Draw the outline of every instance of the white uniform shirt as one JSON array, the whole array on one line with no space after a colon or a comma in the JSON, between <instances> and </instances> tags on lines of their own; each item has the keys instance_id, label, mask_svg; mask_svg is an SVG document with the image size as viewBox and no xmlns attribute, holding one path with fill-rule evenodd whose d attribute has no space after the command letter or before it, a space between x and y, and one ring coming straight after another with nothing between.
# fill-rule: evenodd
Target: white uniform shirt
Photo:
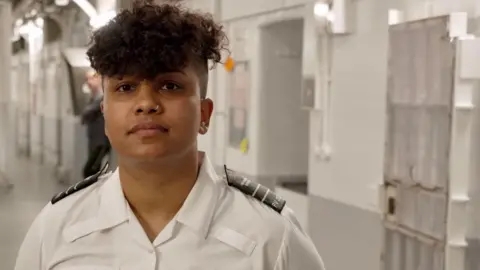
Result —
<instances>
[{"instance_id":1,"label":"white uniform shirt","mask_svg":"<svg viewBox=\"0 0 480 270\"><path fill-rule=\"evenodd\" d=\"M20 249L15 270L206 270L324 270L321 259L311 240L300 227L288 206L279 214L263 203L227 184L223 177L217 176L210 162L205 158L197 181L179 212L152 243L147 236L128 204L122 191L118 170L100 178L98 182L61 200L54 204L49 203L38 216L32 225Z\"/></svg>"}]
</instances>

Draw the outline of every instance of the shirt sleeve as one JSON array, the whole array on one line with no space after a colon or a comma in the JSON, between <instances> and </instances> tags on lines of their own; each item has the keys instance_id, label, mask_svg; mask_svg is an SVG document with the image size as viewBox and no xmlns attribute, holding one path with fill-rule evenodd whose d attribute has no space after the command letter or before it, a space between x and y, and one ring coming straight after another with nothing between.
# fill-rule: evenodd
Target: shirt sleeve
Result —
<instances>
[{"instance_id":1,"label":"shirt sleeve","mask_svg":"<svg viewBox=\"0 0 480 270\"><path fill-rule=\"evenodd\" d=\"M280 251L275 265L274 270L292 270L296 269L309 270L325 270L324 264L311 239L302 228L290 209L284 209L288 212L284 215L290 223L286 226Z\"/></svg>"},{"instance_id":2,"label":"shirt sleeve","mask_svg":"<svg viewBox=\"0 0 480 270\"><path fill-rule=\"evenodd\" d=\"M46 266L43 257L43 234L44 228L46 221L46 214L51 204L48 204L38 215L35 219L28 231L19 250L16 261L15 270L45 270Z\"/></svg>"}]
</instances>

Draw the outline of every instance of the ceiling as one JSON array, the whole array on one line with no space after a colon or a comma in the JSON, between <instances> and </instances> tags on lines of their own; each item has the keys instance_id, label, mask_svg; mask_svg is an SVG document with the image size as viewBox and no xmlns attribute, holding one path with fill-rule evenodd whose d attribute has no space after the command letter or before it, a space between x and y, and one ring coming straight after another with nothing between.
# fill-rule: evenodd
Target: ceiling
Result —
<instances>
[{"instance_id":1,"label":"ceiling","mask_svg":"<svg viewBox=\"0 0 480 270\"><path fill-rule=\"evenodd\" d=\"M37 9L41 9L41 10L45 7L53 5L55 0L8 0L12 3L13 11L13 17L15 18L19 18L24 16L26 12L27 12L33 8L39 10Z\"/></svg>"}]
</instances>

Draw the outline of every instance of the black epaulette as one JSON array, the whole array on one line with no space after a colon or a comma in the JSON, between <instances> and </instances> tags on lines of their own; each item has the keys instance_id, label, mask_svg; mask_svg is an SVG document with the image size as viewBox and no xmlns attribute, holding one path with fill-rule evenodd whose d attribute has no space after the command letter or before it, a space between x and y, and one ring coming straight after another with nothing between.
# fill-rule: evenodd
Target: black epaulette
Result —
<instances>
[{"instance_id":1,"label":"black epaulette","mask_svg":"<svg viewBox=\"0 0 480 270\"><path fill-rule=\"evenodd\" d=\"M225 175L228 185L234 187L239 190L243 193L254 198L268 206L277 212L281 213L287 202L268 188L262 185L252 181L241 175L227 168L226 164L224 167L225 171Z\"/></svg>"},{"instance_id":2,"label":"black epaulette","mask_svg":"<svg viewBox=\"0 0 480 270\"><path fill-rule=\"evenodd\" d=\"M102 174L101 173L97 173L73 185L66 190L57 194L51 199L51 203L54 204L71 195L90 186L94 184L98 181Z\"/></svg>"}]
</instances>

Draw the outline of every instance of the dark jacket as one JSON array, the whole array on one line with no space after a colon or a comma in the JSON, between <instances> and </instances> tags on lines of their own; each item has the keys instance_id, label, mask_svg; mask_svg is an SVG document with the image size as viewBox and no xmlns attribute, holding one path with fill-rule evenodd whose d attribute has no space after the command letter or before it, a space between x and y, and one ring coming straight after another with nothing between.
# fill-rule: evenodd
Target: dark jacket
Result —
<instances>
[{"instance_id":1,"label":"dark jacket","mask_svg":"<svg viewBox=\"0 0 480 270\"><path fill-rule=\"evenodd\" d=\"M104 129L104 119L103 115L101 111L101 107L102 97L96 97L88 104L82 113L81 118L82 124L87 125L87 131L89 150L93 149L99 146L108 146L109 144L108 138L106 137Z\"/></svg>"}]
</instances>

